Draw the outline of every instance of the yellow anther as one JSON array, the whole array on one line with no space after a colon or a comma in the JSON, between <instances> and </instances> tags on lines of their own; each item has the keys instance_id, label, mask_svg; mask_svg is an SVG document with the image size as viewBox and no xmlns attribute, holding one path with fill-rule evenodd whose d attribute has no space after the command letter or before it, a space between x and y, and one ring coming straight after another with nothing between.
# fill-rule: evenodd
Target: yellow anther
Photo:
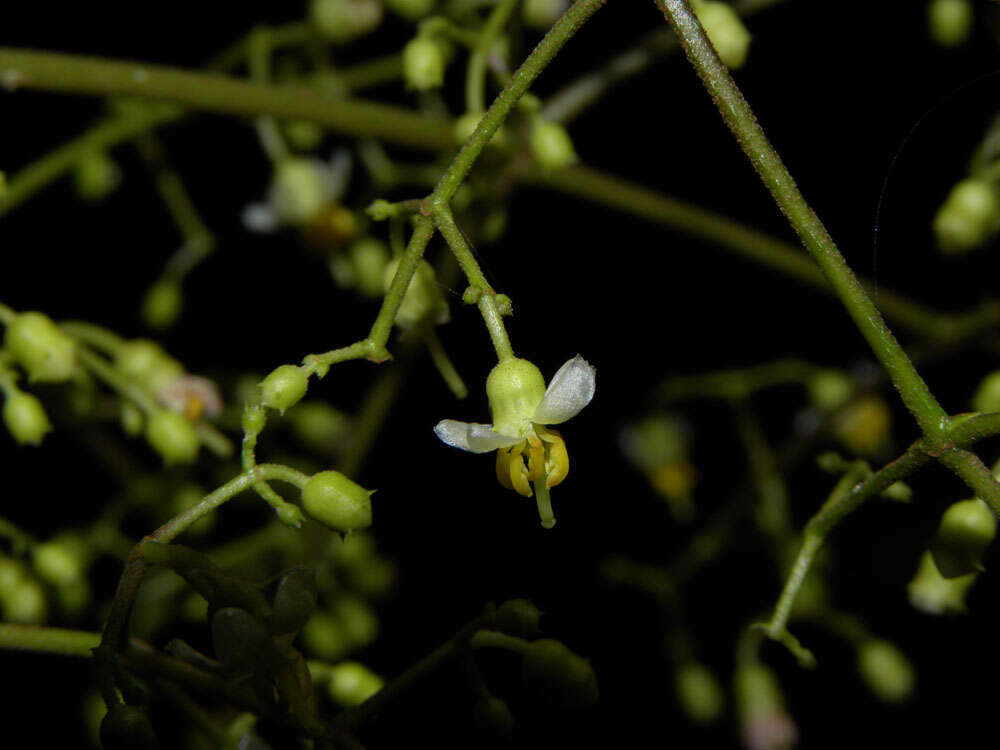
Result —
<instances>
[{"instance_id":1,"label":"yellow anther","mask_svg":"<svg viewBox=\"0 0 1000 750\"><path fill-rule=\"evenodd\" d=\"M523 460L521 450L512 451L509 460L509 476L514 489L520 494L526 497L533 497L533 491L530 483L528 479L528 472Z\"/></svg>"},{"instance_id":2,"label":"yellow anther","mask_svg":"<svg viewBox=\"0 0 1000 750\"><path fill-rule=\"evenodd\" d=\"M569 459L565 443L560 434L554 430L546 430L542 437L547 444L545 467L546 475L546 486L550 488L562 482L568 474L569 468Z\"/></svg>"},{"instance_id":3,"label":"yellow anther","mask_svg":"<svg viewBox=\"0 0 1000 750\"><path fill-rule=\"evenodd\" d=\"M545 449L539 440L537 446L533 445L529 447L527 479L534 481L540 478L545 470L546 464Z\"/></svg>"},{"instance_id":4,"label":"yellow anther","mask_svg":"<svg viewBox=\"0 0 1000 750\"><path fill-rule=\"evenodd\" d=\"M506 448L497 449L496 464L496 473L499 483L506 488L512 490L514 489L510 479L509 459L510 449Z\"/></svg>"},{"instance_id":5,"label":"yellow anther","mask_svg":"<svg viewBox=\"0 0 1000 750\"><path fill-rule=\"evenodd\" d=\"M198 396L191 396L187 401L184 407L183 415L192 421L196 421L200 419L204 413L205 409L205 404Z\"/></svg>"}]
</instances>

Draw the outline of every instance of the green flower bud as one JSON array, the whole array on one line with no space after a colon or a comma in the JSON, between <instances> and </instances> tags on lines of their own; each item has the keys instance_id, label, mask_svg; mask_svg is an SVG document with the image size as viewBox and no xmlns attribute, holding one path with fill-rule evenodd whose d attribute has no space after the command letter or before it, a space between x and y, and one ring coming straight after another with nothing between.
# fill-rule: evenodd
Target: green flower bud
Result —
<instances>
[{"instance_id":1,"label":"green flower bud","mask_svg":"<svg viewBox=\"0 0 1000 750\"><path fill-rule=\"evenodd\" d=\"M302 504L305 511L313 518L336 530L345 532L370 526L372 522L372 513L370 497L373 492L363 488L339 472L333 471L324 471L312 476L302 489Z\"/></svg>"},{"instance_id":2,"label":"green flower bud","mask_svg":"<svg viewBox=\"0 0 1000 750\"><path fill-rule=\"evenodd\" d=\"M361 663L349 661L334 665L330 669L327 689L329 697L335 704L345 707L361 704L384 687L384 680Z\"/></svg>"},{"instance_id":3,"label":"green flower bud","mask_svg":"<svg viewBox=\"0 0 1000 750\"><path fill-rule=\"evenodd\" d=\"M936 534L930 545L930 551L936 565L942 576L949 579L982 570L982 559L996 532L997 520L989 508L981 499L975 498L953 504L945 511Z\"/></svg>"},{"instance_id":4,"label":"green flower bud","mask_svg":"<svg viewBox=\"0 0 1000 750\"><path fill-rule=\"evenodd\" d=\"M274 634L296 633L306 624L315 609L318 595L315 571L302 567L289 570L282 576L274 596L270 621L270 630Z\"/></svg>"},{"instance_id":5,"label":"green flower bud","mask_svg":"<svg viewBox=\"0 0 1000 750\"><path fill-rule=\"evenodd\" d=\"M40 312L31 311L16 315L8 325L5 337L5 345L15 359L27 373L29 380L55 382L69 380L75 368L74 343L48 316Z\"/></svg>"},{"instance_id":6,"label":"green flower bud","mask_svg":"<svg viewBox=\"0 0 1000 750\"><path fill-rule=\"evenodd\" d=\"M145 423L143 414L141 410L131 402L123 401L120 407L120 422L123 432L130 437L136 437L141 434Z\"/></svg>"},{"instance_id":7,"label":"green flower bud","mask_svg":"<svg viewBox=\"0 0 1000 750\"><path fill-rule=\"evenodd\" d=\"M430 14L438 0L385 0L386 5L390 11L409 21L414 22Z\"/></svg>"},{"instance_id":8,"label":"green flower bud","mask_svg":"<svg viewBox=\"0 0 1000 750\"><path fill-rule=\"evenodd\" d=\"M522 16L526 26L538 32L544 32L548 30L569 6L569 0L525 0L522 9Z\"/></svg>"},{"instance_id":9,"label":"green flower bud","mask_svg":"<svg viewBox=\"0 0 1000 750\"><path fill-rule=\"evenodd\" d=\"M390 260L390 252L385 243L373 237L366 237L353 244L349 252L352 269L353 282L360 293L368 297L379 298L384 295L384 277L385 269Z\"/></svg>"},{"instance_id":10,"label":"green flower bud","mask_svg":"<svg viewBox=\"0 0 1000 750\"><path fill-rule=\"evenodd\" d=\"M332 607L332 612L343 628L343 632L348 639L352 648L361 648L371 643L377 637L379 629L379 621L372 607L362 598L351 595L341 595Z\"/></svg>"},{"instance_id":11,"label":"green flower bud","mask_svg":"<svg viewBox=\"0 0 1000 750\"><path fill-rule=\"evenodd\" d=\"M797 727L787 711L777 678L769 668L756 661L739 666L734 676L734 692L739 711L741 732L745 746L752 748L791 748L797 743Z\"/></svg>"},{"instance_id":12,"label":"green flower bud","mask_svg":"<svg viewBox=\"0 0 1000 750\"><path fill-rule=\"evenodd\" d=\"M473 721L476 727L484 737L503 743L510 743L513 739L515 720L507 704L502 700L494 696L484 696L478 700L473 710Z\"/></svg>"},{"instance_id":13,"label":"green flower bud","mask_svg":"<svg viewBox=\"0 0 1000 750\"><path fill-rule=\"evenodd\" d=\"M968 178L955 185L934 217L933 227L940 249L947 253L964 253L979 248L988 242L1000 227L1000 192L992 183L976 178Z\"/></svg>"},{"instance_id":14,"label":"green flower bud","mask_svg":"<svg viewBox=\"0 0 1000 750\"><path fill-rule=\"evenodd\" d=\"M154 750L160 746L155 733L145 712L138 707L118 704L111 707L101 722L100 729L100 737L101 745L104 750Z\"/></svg>"},{"instance_id":15,"label":"green flower bud","mask_svg":"<svg viewBox=\"0 0 1000 750\"><path fill-rule=\"evenodd\" d=\"M835 435L844 446L854 454L864 456L875 456L882 452L888 444L891 428L891 412L883 399L877 396L871 395L859 399L845 408L837 417L834 424Z\"/></svg>"},{"instance_id":16,"label":"green flower bud","mask_svg":"<svg viewBox=\"0 0 1000 750\"><path fill-rule=\"evenodd\" d=\"M495 614L495 624L497 629L506 634L514 637L529 638L537 636L540 632L540 620L543 613L530 601L526 599L514 599L505 602L498 607Z\"/></svg>"},{"instance_id":17,"label":"green flower bud","mask_svg":"<svg viewBox=\"0 0 1000 750\"><path fill-rule=\"evenodd\" d=\"M180 363L165 352L156 342L146 339L135 339L127 342L115 353L115 366L127 376L141 384L153 393L158 393L173 380L184 375L184 368Z\"/></svg>"},{"instance_id":18,"label":"green flower bud","mask_svg":"<svg viewBox=\"0 0 1000 750\"><path fill-rule=\"evenodd\" d=\"M450 315L448 306L438 285L433 268L426 261L420 260L402 301L398 309L395 322L402 328L411 327L425 318L429 318L436 323L444 323L449 319ZM384 289L388 291L399 264L399 259L395 259L386 265L383 278Z\"/></svg>"},{"instance_id":19,"label":"green flower bud","mask_svg":"<svg viewBox=\"0 0 1000 750\"><path fill-rule=\"evenodd\" d=\"M307 446L318 452L324 452L341 443L350 434L351 420L349 416L322 401L307 401L299 404L288 416L289 424L294 436Z\"/></svg>"},{"instance_id":20,"label":"green flower bud","mask_svg":"<svg viewBox=\"0 0 1000 750\"><path fill-rule=\"evenodd\" d=\"M675 690L683 712L696 724L708 724L717 722L721 717L725 709L725 696L714 674L705 666L697 662L689 661L679 666L675 675Z\"/></svg>"},{"instance_id":21,"label":"green flower bud","mask_svg":"<svg viewBox=\"0 0 1000 750\"><path fill-rule=\"evenodd\" d=\"M3 620L25 624L38 624L44 621L47 607L45 593L40 584L30 576L24 566L18 561L0 556L0 613Z\"/></svg>"},{"instance_id":22,"label":"green flower bud","mask_svg":"<svg viewBox=\"0 0 1000 750\"><path fill-rule=\"evenodd\" d=\"M969 38L972 28L974 11L970 0L931 0L927 8L928 27L932 38L939 45L949 47L957 46L963 43Z\"/></svg>"},{"instance_id":23,"label":"green flower bud","mask_svg":"<svg viewBox=\"0 0 1000 750\"><path fill-rule=\"evenodd\" d=\"M568 131L560 124L548 121L538 116L533 122L529 139L529 144L532 156L542 169L558 169L566 167L578 161L578 158Z\"/></svg>"},{"instance_id":24,"label":"green flower bud","mask_svg":"<svg viewBox=\"0 0 1000 750\"><path fill-rule=\"evenodd\" d=\"M261 391L261 402L265 407L278 410L283 414L285 410L296 404L305 394L308 388L308 376L303 368L293 365L282 365L275 369L260 383Z\"/></svg>"},{"instance_id":25,"label":"green flower bud","mask_svg":"<svg viewBox=\"0 0 1000 750\"><path fill-rule=\"evenodd\" d=\"M822 411L832 411L840 407L849 400L855 389L853 380L846 374L838 370L830 369L822 369L811 376L807 382L807 386L810 402L812 406Z\"/></svg>"},{"instance_id":26,"label":"green flower bud","mask_svg":"<svg viewBox=\"0 0 1000 750\"><path fill-rule=\"evenodd\" d=\"M455 121L454 128L454 132L456 140L460 145L469 139L483 118L485 113L480 111L470 111L462 115ZM506 131L502 125L494 134L489 142L494 145L502 145L506 140Z\"/></svg>"},{"instance_id":27,"label":"green flower bud","mask_svg":"<svg viewBox=\"0 0 1000 750\"><path fill-rule=\"evenodd\" d=\"M312 0L309 10L312 23L322 35L336 43L345 43L366 35L375 30L380 25L383 15L382 4L377 0Z\"/></svg>"},{"instance_id":28,"label":"green flower bud","mask_svg":"<svg viewBox=\"0 0 1000 750\"><path fill-rule=\"evenodd\" d=\"M121 179L121 172L106 151L96 150L88 152L76 162L73 171L74 186L79 197L87 201L96 202L105 198L117 187Z\"/></svg>"},{"instance_id":29,"label":"green flower bud","mask_svg":"<svg viewBox=\"0 0 1000 750\"><path fill-rule=\"evenodd\" d=\"M908 585L908 594L912 607L931 615L960 614L966 611L965 598L969 590L976 580L977 574L973 573L955 578L949 579L942 577L930 553L926 551L921 559L917 572Z\"/></svg>"},{"instance_id":30,"label":"green flower bud","mask_svg":"<svg viewBox=\"0 0 1000 750\"><path fill-rule=\"evenodd\" d=\"M702 0L692 5L698 18L723 63L734 70L743 66L747 57L750 43L752 38L739 16L727 3L710 0Z\"/></svg>"},{"instance_id":31,"label":"green flower bud","mask_svg":"<svg viewBox=\"0 0 1000 750\"><path fill-rule=\"evenodd\" d=\"M406 45L403 50L403 68L404 78L409 88L419 91L426 91L438 88L443 85L447 61L446 56L441 44L435 39L425 36L417 36Z\"/></svg>"},{"instance_id":32,"label":"green flower bud","mask_svg":"<svg viewBox=\"0 0 1000 750\"><path fill-rule=\"evenodd\" d=\"M494 367L488 376L486 384L486 391L491 410L493 427L498 433L514 436L521 435L526 423L530 422L545 393L546 387L543 375L533 363L525 359L513 358L500 363Z\"/></svg>"},{"instance_id":33,"label":"green flower bud","mask_svg":"<svg viewBox=\"0 0 1000 750\"><path fill-rule=\"evenodd\" d=\"M63 536L36 545L32 551L34 568L41 579L55 586L71 585L83 579L87 564L85 547L81 539L71 536Z\"/></svg>"},{"instance_id":34,"label":"green flower bud","mask_svg":"<svg viewBox=\"0 0 1000 750\"><path fill-rule=\"evenodd\" d=\"M563 708L585 707L594 704L598 697L597 679L589 663L559 641L552 639L542 639L531 643L524 649L521 674L526 688L539 702Z\"/></svg>"},{"instance_id":35,"label":"green flower bud","mask_svg":"<svg viewBox=\"0 0 1000 750\"><path fill-rule=\"evenodd\" d=\"M881 700L888 703L897 703L907 700L913 692L916 682L916 678L912 665L902 652L891 643L877 639L870 639L858 645L857 664L861 676L874 695Z\"/></svg>"},{"instance_id":36,"label":"green flower bud","mask_svg":"<svg viewBox=\"0 0 1000 750\"><path fill-rule=\"evenodd\" d=\"M155 330L165 330L174 324L180 316L183 306L183 292L180 284L172 280L162 279L150 286L142 302L140 314L145 324Z\"/></svg>"},{"instance_id":37,"label":"green flower bud","mask_svg":"<svg viewBox=\"0 0 1000 750\"><path fill-rule=\"evenodd\" d=\"M3 419L7 428L18 444L39 446L45 435L53 429L51 424L41 403L34 395L20 391L12 391L6 398L3 409Z\"/></svg>"},{"instance_id":38,"label":"green flower bud","mask_svg":"<svg viewBox=\"0 0 1000 750\"><path fill-rule=\"evenodd\" d=\"M146 429L146 440L155 451L160 454L166 465L195 462L200 446L200 440L194 425L181 414L165 410L158 410L149 417Z\"/></svg>"},{"instance_id":39,"label":"green flower bud","mask_svg":"<svg viewBox=\"0 0 1000 750\"><path fill-rule=\"evenodd\" d=\"M971 402L971 406L974 411L987 413L1000 411L1000 371L994 371L985 377L978 386Z\"/></svg>"},{"instance_id":40,"label":"green flower bud","mask_svg":"<svg viewBox=\"0 0 1000 750\"><path fill-rule=\"evenodd\" d=\"M335 617L325 612L315 612L302 628L300 635L304 651L311 655L324 660L333 661L340 659L353 648L353 644L347 635L343 624Z\"/></svg>"},{"instance_id":41,"label":"green flower bud","mask_svg":"<svg viewBox=\"0 0 1000 750\"><path fill-rule=\"evenodd\" d=\"M289 157L281 161L275 169L269 191L269 201L277 217L284 223L294 225L304 224L320 214L329 201L330 193L327 176L324 172L322 166L313 159L302 157Z\"/></svg>"}]
</instances>

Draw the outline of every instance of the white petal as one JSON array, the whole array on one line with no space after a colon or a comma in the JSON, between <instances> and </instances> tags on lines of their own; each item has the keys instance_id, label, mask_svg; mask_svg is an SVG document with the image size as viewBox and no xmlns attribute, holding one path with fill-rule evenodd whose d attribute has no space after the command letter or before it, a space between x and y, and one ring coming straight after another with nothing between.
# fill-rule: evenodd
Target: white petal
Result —
<instances>
[{"instance_id":1,"label":"white petal","mask_svg":"<svg viewBox=\"0 0 1000 750\"><path fill-rule=\"evenodd\" d=\"M532 418L533 422L545 425L562 423L579 413L593 398L596 385L596 369L579 355L562 365L552 379L544 395Z\"/></svg>"},{"instance_id":2,"label":"white petal","mask_svg":"<svg viewBox=\"0 0 1000 750\"><path fill-rule=\"evenodd\" d=\"M329 176L328 190L329 188L331 200L339 200L347 191L351 178L353 169L351 153L347 148L338 148L332 154L327 172Z\"/></svg>"},{"instance_id":3,"label":"white petal","mask_svg":"<svg viewBox=\"0 0 1000 750\"><path fill-rule=\"evenodd\" d=\"M276 231L280 223L277 215L271 207L271 206L265 203L254 203L245 207L242 213L242 223L247 230L257 233L270 233Z\"/></svg>"},{"instance_id":4,"label":"white petal","mask_svg":"<svg viewBox=\"0 0 1000 750\"><path fill-rule=\"evenodd\" d=\"M521 442L522 438L503 435L494 431L491 426L486 424L468 423L455 420L443 420L435 426L434 431L437 437L448 445L464 450L476 453L486 453L500 448L509 447Z\"/></svg>"}]
</instances>

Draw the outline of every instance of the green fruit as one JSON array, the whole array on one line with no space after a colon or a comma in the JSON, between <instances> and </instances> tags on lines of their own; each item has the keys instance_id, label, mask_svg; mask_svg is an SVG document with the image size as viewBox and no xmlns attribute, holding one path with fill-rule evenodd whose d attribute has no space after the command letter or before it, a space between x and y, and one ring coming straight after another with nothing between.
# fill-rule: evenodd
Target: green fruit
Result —
<instances>
[{"instance_id":1,"label":"green fruit","mask_svg":"<svg viewBox=\"0 0 1000 750\"><path fill-rule=\"evenodd\" d=\"M989 508L981 499L975 498L956 503L949 507L944 514L936 534L930 545L930 552L939 571L944 578L956 578L982 569L982 559L996 532L997 520Z\"/></svg>"},{"instance_id":2,"label":"green fruit","mask_svg":"<svg viewBox=\"0 0 1000 750\"><path fill-rule=\"evenodd\" d=\"M410 88L420 91L426 91L437 88L443 85L446 66L446 57L441 44L432 38L421 36L413 38L403 49L403 65L404 79Z\"/></svg>"}]
</instances>

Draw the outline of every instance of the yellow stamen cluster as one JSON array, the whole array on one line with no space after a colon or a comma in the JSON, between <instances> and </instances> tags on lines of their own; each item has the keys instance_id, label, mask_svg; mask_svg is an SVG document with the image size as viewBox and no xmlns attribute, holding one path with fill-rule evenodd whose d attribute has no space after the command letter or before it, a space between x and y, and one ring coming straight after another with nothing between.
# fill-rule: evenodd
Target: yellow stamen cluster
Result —
<instances>
[{"instance_id":1,"label":"yellow stamen cluster","mask_svg":"<svg viewBox=\"0 0 1000 750\"><path fill-rule=\"evenodd\" d=\"M498 480L505 487L516 491L527 498L534 494L530 483L544 478L546 488L551 488L564 480L569 471L569 461L565 443L559 432L535 424L525 440L511 447L498 449L496 468Z\"/></svg>"}]
</instances>

